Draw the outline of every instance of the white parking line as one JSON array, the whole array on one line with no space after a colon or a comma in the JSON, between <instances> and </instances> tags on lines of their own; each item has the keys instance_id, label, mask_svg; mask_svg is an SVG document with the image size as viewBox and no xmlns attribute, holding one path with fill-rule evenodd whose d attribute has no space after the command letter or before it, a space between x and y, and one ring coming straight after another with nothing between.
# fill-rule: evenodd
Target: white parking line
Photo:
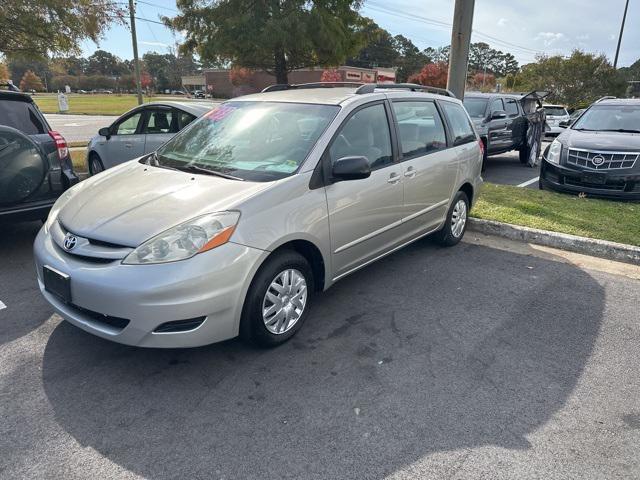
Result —
<instances>
[{"instance_id":1,"label":"white parking line","mask_svg":"<svg viewBox=\"0 0 640 480\"><path fill-rule=\"evenodd\" d=\"M517 185L517 187L525 187L534 183L535 181L536 183L539 179L539 176L534 178Z\"/></svg>"},{"instance_id":2,"label":"white parking line","mask_svg":"<svg viewBox=\"0 0 640 480\"><path fill-rule=\"evenodd\" d=\"M5 304L1 301L0 302L0 310L7 308Z\"/></svg>"}]
</instances>

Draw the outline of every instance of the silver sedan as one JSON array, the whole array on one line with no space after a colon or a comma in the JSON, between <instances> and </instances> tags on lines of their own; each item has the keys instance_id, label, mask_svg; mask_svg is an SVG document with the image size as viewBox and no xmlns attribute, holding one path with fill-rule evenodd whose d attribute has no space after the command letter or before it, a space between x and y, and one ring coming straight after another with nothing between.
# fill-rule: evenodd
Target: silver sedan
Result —
<instances>
[{"instance_id":1,"label":"silver sedan","mask_svg":"<svg viewBox=\"0 0 640 480\"><path fill-rule=\"evenodd\" d=\"M92 138L88 145L86 161L89 173L93 175L106 169L151 152L158 148L198 117L212 109L216 105L209 103L164 101L147 103L129 110L109 126L100 129L97 135Z\"/></svg>"}]
</instances>

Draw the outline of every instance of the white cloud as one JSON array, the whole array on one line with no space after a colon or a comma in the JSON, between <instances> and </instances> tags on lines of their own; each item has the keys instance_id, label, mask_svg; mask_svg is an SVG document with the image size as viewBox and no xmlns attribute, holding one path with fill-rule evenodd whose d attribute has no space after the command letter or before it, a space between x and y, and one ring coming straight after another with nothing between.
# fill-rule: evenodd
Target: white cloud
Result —
<instances>
[{"instance_id":1,"label":"white cloud","mask_svg":"<svg viewBox=\"0 0 640 480\"><path fill-rule=\"evenodd\" d=\"M576 38L577 40L582 41L589 40L590 38L591 37L587 34L579 34L581 35L577 35Z\"/></svg>"},{"instance_id":2,"label":"white cloud","mask_svg":"<svg viewBox=\"0 0 640 480\"><path fill-rule=\"evenodd\" d=\"M561 40L565 38L564 33L544 32L539 32L537 36L536 36L534 40L542 40L545 46L548 47Z\"/></svg>"},{"instance_id":3,"label":"white cloud","mask_svg":"<svg viewBox=\"0 0 640 480\"><path fill-rule=\"evenodd\" d=\"M507 23L507 19L505 18L501 18L497 21L497 25L500 27L504 27Z\"/></svg>"}]
</instances>

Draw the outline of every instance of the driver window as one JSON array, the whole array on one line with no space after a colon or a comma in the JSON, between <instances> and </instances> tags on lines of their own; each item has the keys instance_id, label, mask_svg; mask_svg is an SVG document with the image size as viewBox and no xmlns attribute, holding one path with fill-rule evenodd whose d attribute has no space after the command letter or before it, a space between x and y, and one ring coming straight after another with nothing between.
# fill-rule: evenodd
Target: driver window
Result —
<instances>
[{"instance_id":1,"label":"driver window","mask_svg":"<svg viewBox=\"0 0 640 480\"><path fill-rule=\"evenodd\" d=\"M114 133L116 135L131 135L136 133L138 125L142 116L142 112L138 112L130 116L119 123L116 127Z\"/></svg>"},{"instance_id":2,"label":"driver window","mask_svg":"<svg viewBox=\"0 0 640 480\"><path fill-rule=\"evenodd\" d=\"M342 126L337 136L334 140L329 150L330 159L332 163L341 158L349 156L363 156L367 158L372 170L390 165L393 161L389 125L385 109L383 104L377 104L360 110L350 117Z\"/></svg>"},{"instance_id":3,"label":"driver window","mask_svg":"<svg viewBox=\"0 0 640 480\"><path fill-rule=\"evenodd\" d=\"M503 111L505 110L502 99L494 99L491 104L491 110L490 108L491 113L498 111Z\"/></svg>"}]
</instances>

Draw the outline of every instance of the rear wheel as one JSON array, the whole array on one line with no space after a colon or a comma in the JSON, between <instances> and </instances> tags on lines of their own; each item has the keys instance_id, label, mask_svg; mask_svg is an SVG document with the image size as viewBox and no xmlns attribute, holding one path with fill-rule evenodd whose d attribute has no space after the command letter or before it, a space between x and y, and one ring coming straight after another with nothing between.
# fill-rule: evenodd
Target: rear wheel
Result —
<instances>
[{"instance_id":1,"label":"rear wheel","mask_svg":"<svg viewBox=\"0 0 640 480\"><path fill-rule=\"evenodd\" d=\"M94 175L103 171L104 171L104 167L102 162L99 156L95 153L91 153L89 159L89 169L90 175Z\"/></svg>"},{"instance_id":2,"label":"rear wheel","mask_svg":"<svg viewBox=\"0 0 640 480\"><path fill-rule=\"evenodd\" d=\"M463 237L466 230L469 210L469 200L466 194L462 191L458 191L449 209L445 223L441 230L436 233L434 239L443 246L453 246L460 242Z\"/></svg>"},{"instance_id":3,"label":"rear wheel","mask_svg":"<svg viewBox=\"0 0 640 480\"><path fill-rule=\"evenodd\" d=\"M240 327L240 334L242 339L258 346L273 347L282 344L295 335L302 326L309 310L309 305L314 290L313 275L310 265L304 257L296 252L290 251L284 251L275 254L267 260L257 273L250 287L245 300Z\"/></svg>"}]
</instances>

